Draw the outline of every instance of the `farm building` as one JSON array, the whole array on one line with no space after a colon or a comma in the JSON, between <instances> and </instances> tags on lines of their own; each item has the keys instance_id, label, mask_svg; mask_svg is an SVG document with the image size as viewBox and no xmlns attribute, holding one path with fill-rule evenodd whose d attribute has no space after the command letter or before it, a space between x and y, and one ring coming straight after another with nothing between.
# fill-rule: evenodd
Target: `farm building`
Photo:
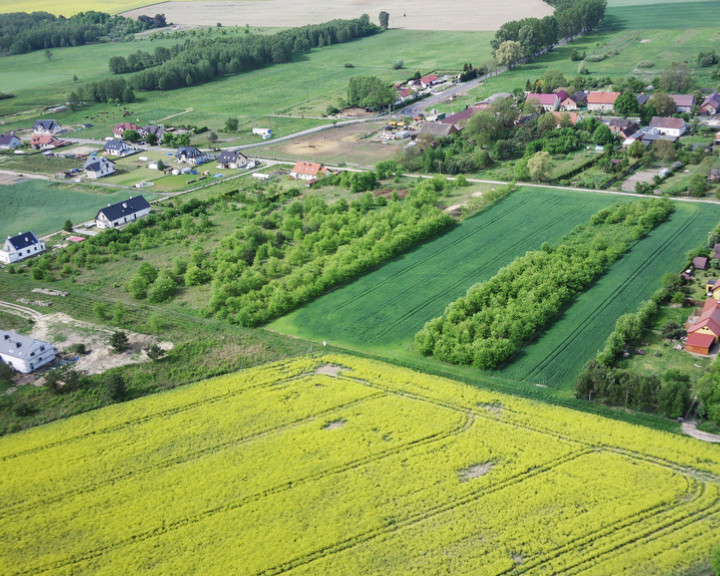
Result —
<instances>
[{"instance_id":1,"label":"farm building","mask_svg":"<svg viewBox=\"0 0 720 576\"><path fill-rule=\"evenodd\" d=\"M45 251L45 243L39 240L32 231L12 237L6 239L0 252L0 262L7 264L13 263L41 253Z\"/></svg>"},{"instance_id":2,"label":"farm building","mask_svg":"<svg viewBox=\"0 0 720 576\"><path fill-rule=\"evenodd\" d=\"M446 124L440 123L424 122L420 130L420 134L428 134L439 138L448 136L459 131L458 127L454 124Z\"/></svg>"},{"instance_id":3,"label":"farm building","mask_svg":"<svg viewBox=\"0 0 720 576\"><path fill-rule=\"evenodd\" d=\"M578 91L567 97L561 101L560 106L560 110L571 111L575 111L581 108L586 106L587 102L587 93L583 91Z\"/></svg>"},{"instance_id":4,"label":"farm building","mask_svg":"<svg viewBox=\"0 0 720 576\"><path fill-rule=\"evenodd\" d=\"M15 370L22 373L30 373L44 365L52 362L55 358L55 349L51 344L18 334L0 329L0 360L7 364Z\"/></svg>"},{"instance_id":5,"label":"farm building","mask_svg":"<svg viewBox=\"0 0 720 576\"><path fill-rule=\"evenodd\" d=\"M176 158L182 163L186 163L192 166L200 165L208 161L210 159L205 154L195 147L179 147L176 153Z\"/></svg>"},{"instance_id":6,"label":"farm building","mask_svg":"<svg viewBox=\"0 0 720 576\"><path fill-rule=\"evenodd\" d=\"M676 106L676 111L679 113L691 113L694 102L694 96L690 94L683 95L669 95L674 102Z\"/></svg>"},{"instance_id":7,"label":"farm building","mask_svg":"<svg viewBox=\"0 0 720 576\"><path fill-rule=\"evenodd\" d=\"M238 150L232 151L228 150L220 153L217 160L217 167L221 169L239 169L247 165L248 161L248 158Z\"/></svg>"},{"instance_id":8,"label":"farm building","mask_svg":"<svg viewBox=\"0 0 720 576\"><path fill-rule=\"evenodd\" d=\"M67 145L68 142L60 140L54 136L49 134L34 134L29 142L32 149L49 150L61 147Z\"/></svg>"},{"instance_id":9,"label":"farm building","mask_svg":"<svg viewBox=\"0 0 720 576\"><path fill-rule=\"evenodd\" d=\"M111 175L115 173L115 164L106 158L101 156L88 159L83 166L86 177L93 179L97 179Z\"/></svg>"},{"instance_id":10,"label":"farm building","mask_svg":"<svg viewBox=\"0 0 720 576\"><path fill-rule=\"evenodd\" d=\"M18 147L21 145L21 141L13 132L10 132L0 135L0 150L10 150Z\"/></svg>"},{"instance_id":11,"label":"farm building","mask_svg":"<svg viewBox=\"0 0 720 576\"><path fill-rule=\"evenodd\" d=\"M141 195L136 197L132 197L125 201L114 204L100 210L95 217L97 227L101 229L116 228L132 222L149 214L151 209L150 205L144 197Z\"/></svg>"},{"instance_id":12,"label":"farm building","mask_svg":"<svg viewBox=\"0 0 720 576\"><path fill-rule=\"evenodd\" d=\"M299 161L295 165L293 169L289 174L291 178L308 181L315 180L326 175L328 169L318 163L314 163Z\"/></svg>"},{"instance_id":13,"label":"farm building","mask_svg":"<svg viewBox=\"0 0 720 576\"><path fill-rule=\"evenodd\" d=\"M712 336L713 344L717 342L720 335L720 302L712 298L706 299L702 310L699 315L695 315L689 318L685 326L689 337L694 334L702 334Z\"/></svg>"},{"instance_id":14,"label":"farm building","mask_svg":"<svg viewBox=\"0 0 720 576\"><path fill-rule=\"evenodd\" d=\"M707 270L708 266L708 258L699 256L693 259L693 267L698 270Z\"/></svg>"},{"instance_id":15,"label":"farm building","mask_svg":"<svg viewBox=\"0 0 720 576\"><path fill-rule=\"evenodd\" d=\"M105 143L105 150L109 155L119 157L123 157L130 154L134 152L135 150L125 142L121 140L117 140L113 139Z\"/></svg>"},{"instance_id":16,"label":"farm building","mask_svg":"<svg viewBox=\"0 0 720 576\"><path fill-rule=\"evenodd\" d=\"M654 116L651 121L649 126L664 135L677 138L683 135L687 130L687 126L684 120L680 118L666 117L660 117Z\"/></svg>"},{"instance_id":17,"label":"farm building","mask_svg":"<svg viewBox=\"0 0 720 576\"><path fill-rule=\"evenodd\" d=\"M45 135L51 135L56 134L62 131L62 127L53 120L38 120L34 123L33 130L34 134Z\"/></svg>"},{"instance_id":18,"label":"farm building","mask_svg":"<svg viewBox=\"0 0 720 576\"><path fill-rule=\"evenodd\" d=\"M115 127L113 131L113 135L118 139L123 139L126 130L133 130L137 132L142 138L146 134L143 128L133 123L126 123L124 122L119 124Z\"/></svg>"},{"instance_id":19,"label":"farm building","mask_svg":"<svg viewBox=\"0 0 720 576\"><path fill-rule=\"evenodd\" d=\"M591 91L588 95L587 104L587 108L589 111L604 112L610 112L614 111L614 104L616 100L621 94L618 92L609 92Z\"/></svg>"},{"instance_id":20,"label":"farm building","mask_svg":"<svg viewBox=\"0 0 720 576\"><path fill-rule=\"evenodd\" d=\"M557 94L547 94L529 93L526 97L526 102L537 101L542 108L546 111L553 111L557 110L560 104L560 100Z\"/></svg>"},{"instance_id":21,"label":"farm building","mask_svg":"<svg viewBox=\"0 0 720 576\"><path fill-rule=\"evenodd\" d=\"M720 112L720 95L717 91L713 91L713 92L705 98L700 106L699 110L700 114L704 115L713 116Z\"/></svg>"},{"instance_id":22,"label":"farm building","mask_svg":"<svg viewBox=\"0 0 720 576\"><path fill-rule=\"evenodd\" d=\"M704 355L710 355L710 350L715 342L715 339L712 334L694 333L689 335L685 343L685 350L692 353Z\"/></svg>"}]
</instances>

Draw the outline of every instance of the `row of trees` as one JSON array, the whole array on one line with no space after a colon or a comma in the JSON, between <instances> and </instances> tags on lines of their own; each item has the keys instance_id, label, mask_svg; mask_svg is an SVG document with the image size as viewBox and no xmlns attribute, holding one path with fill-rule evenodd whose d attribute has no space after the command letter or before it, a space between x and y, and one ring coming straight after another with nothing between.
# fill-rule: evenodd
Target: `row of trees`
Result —
<instances>
[{"instance_id":1,"label":"row of trees","mask_svg":"<svg viewBox=\"0 0 720 576\"><path fill-rule=\"evenodd\" d=\"M137 20L116 16L101 12L90 11L77 14L69 18L54 15L44 12L0 14L0 53L9 54L19 54L33 51L59 47L78 46L105 40L122 39L129 35L149 29L166 26L165 16L157 13L154 18L142 16Z\"/></svg>"},{"instance_id":2,"label":"row of trees","mask_svg":"<svg viewBox=\"0 0 720 576\"><path fill-rule=\"evenodd\" d=\"M293 55L317 47L344 42L378 33L381 29L370 22L366 14L360 18L352 20L335 20L323 24L306 26L283 31L272 35L248 35L224 38L189 40L171 50L171 58L158 65L143 70L132 77L130 83L134 88L142 90L169 90L206 83L223 76L236 74L291 60ZM113 60L112 66L121 71L131 64L126 60L124 64L121 60ZM134 64L144 67L142 54Z\"/></svg>"},{"instance_id":3,"label":"row of trees","mask_svg":"<svg viewBox=\"0 0 720 576\"><path fill-rule=\"evenodd\" d=\"M551 321L565 304L585 289L631 246L666 218L673 210L671 202L642 200L602 210L593 216L587 225L578 227L560 243L553 247L545 243L540 251L530 252L516 259L488 281L471 287L465 295L449 305L442 316L429 321L415 337L416 348L424 355L432 355L443 361L460 364L471 364L482 369L494 369L506 362L520 347Z\"/></svg>"},{"instance_id":4,"label":"row of trees","mask_svg":"<svg viewBox=\"0 0 720 576\"><path fill-rule=\"evenodd\" d=\"M140 50L125 57L121 56L115 56L110 58L109 63L109 69L114 74L122 74L139 71L162 64L168 61L179 52L179 45L174 45L172 50L162 46L157 46L152 53Z\"/></svg>"}]
</instances>

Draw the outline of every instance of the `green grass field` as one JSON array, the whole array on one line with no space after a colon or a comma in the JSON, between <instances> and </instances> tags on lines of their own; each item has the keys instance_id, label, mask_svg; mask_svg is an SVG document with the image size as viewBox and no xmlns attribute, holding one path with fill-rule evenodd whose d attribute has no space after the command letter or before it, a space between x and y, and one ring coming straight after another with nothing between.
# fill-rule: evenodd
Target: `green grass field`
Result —
<instances>
[{"instance_id":1,"label":"green grass field","mask_svg":"<svg viewBox=\"0 0 720 576\"><path fill-rule=\"evenodd\" d=\"M61 229L65 221L69 219L75 224L93 219L100 208L125 199L135 192L121 191L110 191L100 188L80 189L67 185L38 180L31 180L8 186L0 186L0 199L4 208L0 211L0 239L31 229L38 235L47 234ZM152 200L157 195L150 193L143 193L147 199Z\"/></svg>"},{"instance_id":2,"label":"green grass field","mask_svg":"<svg viewBox=\"0 0 720 576\"><path fill-rule=\"evenodd\" d=\"M452 231L354 282L328 294L270 325L272 329L317 341L323 340L383 357L424 367L446 366L431 359L421 359L410 350L414 335L428 320L441 314L446 305L463 295L472 284L489 279L501 267L528 250L538 248L543 241L554 242L603 206L622 200L615 196L533 189L522 189L479 215L464 222ZM655 292L662 274L684 264L683 254L701 242L720 219L720 206L679 204L674 215L615 264L605 276L578 299L540 339L523 350L509 366L483 377L497 377L509 383L518 381L552 387L538 392L567 396L571 392L574 378L588 359L601 347L619 315L635 310L639 302ZM472 377L477 370L459 368L454 374ZM518 382L517 387L533 390Z\"/></svg>"},{"instance_id":3,"label":"green grass field","mask_svg":"<svg viewBox=\"0 0 720 576\"><path fill-rule=\"evenodd\" d=\"M602 24L602 30L610 31L625 29L675 29L679 27L688 28L717 27L720 20L720 6L717 2L710 0L651 3L610 3L604 20Z\"/></svg>"},{"instance_id":4,"label":"green grass field","mask_svg":"<svg viewBox=\"0 0 720 576\"><path fill-rule=\"evenodd\" d=\"M199 383L178 390L114 406L0 439L1 504L0 535L7 544L0 555L0 569L7 575L205 574L210 575L326 574L581 575L586 576L678 574L703 563L710 553L720 518L720 457L713 447L664 433L622 423L609 427L603 418L486 391L376 362L337 354L282 362Z\"/></svg>"}]
</instances>

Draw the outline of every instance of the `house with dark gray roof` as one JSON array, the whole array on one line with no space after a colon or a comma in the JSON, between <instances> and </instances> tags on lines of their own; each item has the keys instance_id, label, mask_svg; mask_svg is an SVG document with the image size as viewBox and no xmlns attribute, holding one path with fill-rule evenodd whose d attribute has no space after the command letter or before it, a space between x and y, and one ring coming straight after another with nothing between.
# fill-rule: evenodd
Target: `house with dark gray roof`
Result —
<instances>
[{"instance_id":1,"label":"house with dark gray roof","mask_svg":"<svg viewBox=\"0 0 720 576\"><path fill-rule=\"evenodd\" d=\"M148 135L154 135L157 140L158 145L163 141L164 133L164 125L149 125L144 127L145 137L147 140Z\"/></svg>"},{"instance_id":2,"label":"house with dark gray roof","mask_svg":"<svg viewBox=\"0 0 720 576\"><path fill-rule=\"evenodd\" d=\"M46 134L50 135L59 133L63 128L53 120L49 119L47 120L38 120L34 123L33 130L34 134Z\"/></svg>"},{"instance_id":3,"label":"house with dark gray roof","mask_svg":"<svg viewBox=\"0 0 720 576\"><path fill-rule=\"evenodd\" d=\"M217 160L217 167L221 169L239 169L248 164L248 158L238 150L232 151L228 150L220 153Z\"/></svg>"},{"instance_id":4,"label":"house with dark gray roof","mask_svg":"<svg viewBox=\"0 0 720 576\"><path fill-rule=\"evenodd\" d=\"M39 254L45 251L45 243L39 240L31 230L6 239L0 252L0 263L10 264Z\"/></svg>"},{"instance_id":5,"label":"house with dark gray roof","mask_svg":"<svg viewBox=\"0 0 720 576\"><path fill-rule=\"evenodd\" d=\"M21 140L16 136L14 132L8 132L0 135L0 150L10 150L19 147L21 144Z\"/></svg>"},{"instance_id":6,"label":"house with dark gray roof","mask_svg":"<svg viewBox=\"0 0 720 576\"><path fill-rule=\"evenodd\" d=\"M55 359L56 351L55 347L48 343L15 333L4 330L0 330L0 360L8 365L15 370L22 373L30 373L44 365L48 364Z\"/></svg>"},{"instance_id":7,"label":"house with dark gray roof","mask_svg":"<svg viewBox=\"0 0 720 576\"><path fill-rule=\"evenodd\" d=\"M720 95L717 91L713 91L712 93L705 98L700 106L699 110L700 114L704 115L713 116L720 113Z\"/></svg>"},{"instance_id":8,"label":"house with dark gray roof","mask_svg":"<svg viewBox=\"0 0 720 576\"><path fill-rule=\"evenodd\" d=\"M95 217L97 227L101 229L116 228L132 222L149 214L151 209L150 205L144 197L141 195L136 197L132 197L125 201L110 205L100 210Z\"/></svg>"},{"instance_id":9,"label":"house with dark gray roof","mask_svg":"<svg viewBox=\"0 0 720 576\"><path fill-rule=\"evenodd\" d=\"M136 150L123 141L113 139L106 142L105 146L105 150L109 155L119 157L123 157L132 153Z\"/></svg>"},{"instance_id":10,"label":"house with dark gray roof","mask_svg":"<svg viewBox=\"0 0 720 576\"><path fill-rule=\"evenodd\" d=\"M115 164L106 158L101 156L97 156L91 158L86 161L83 167L86 176L92 179L96 179L111 175L115 173Z\"/></svg>"},{"instance_id":11,"label":"house with dark gray roof","mask_svg":"<svg viewBox=\"0 0 720 576\"><path fill-rule=\"evenodd\" d=\"M176 158L182 163L186 163L192 166L201 165L209 160L208 156L195 147L179 147L176 153Z\"/></svg>"}]
</instances>

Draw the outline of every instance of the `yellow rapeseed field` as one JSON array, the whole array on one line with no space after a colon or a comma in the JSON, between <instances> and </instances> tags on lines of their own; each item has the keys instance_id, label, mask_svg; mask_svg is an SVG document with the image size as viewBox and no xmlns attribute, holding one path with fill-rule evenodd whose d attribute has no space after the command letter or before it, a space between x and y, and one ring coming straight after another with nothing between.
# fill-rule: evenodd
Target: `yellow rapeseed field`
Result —
<instances>
[{"instance_id":1,"label":"yellow rapeseed field","mask_svg":"<svg viewBox=\"0 0 720 576\"><path fill-rule=\"evenodd\" d=\"M324 355L281 362L107 408L0 439L0 573L7 575L273 575L344 575L509 574L658 575L680 570L707 558L720 532L720 451L716 446L598 417L483 390L377 362L346 356Z\"/></svg>"},{"instance_id":2,"label":"yellow rapeseed field","mask_svg":"<svg viewBox=\"0 0 720 576\"><path fill-rule=\"evenodd\" d=\"M57 15L70 16L77 13L87 11L99 11L114 14L156 3L146 0L98 0L91 2L84 0L4 0L0 4L0 13L45 11Z\"/></svg>"}]
</instances>

